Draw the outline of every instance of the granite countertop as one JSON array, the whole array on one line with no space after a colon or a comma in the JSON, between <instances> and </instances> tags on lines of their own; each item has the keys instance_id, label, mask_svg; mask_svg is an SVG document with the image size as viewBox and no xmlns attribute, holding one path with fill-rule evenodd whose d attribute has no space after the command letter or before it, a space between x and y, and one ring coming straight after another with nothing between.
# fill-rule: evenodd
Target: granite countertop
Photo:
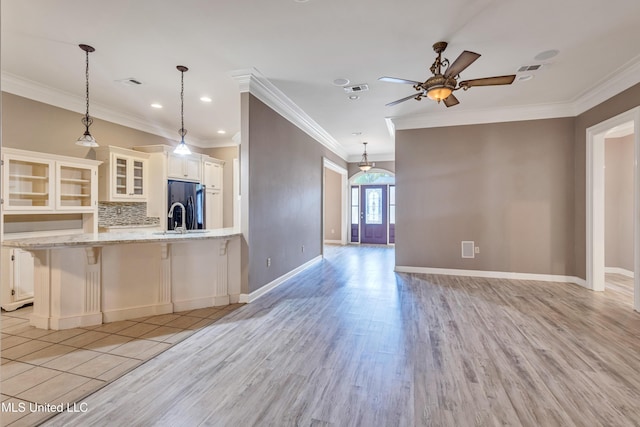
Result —
<instances>
[{"instance_id":1,"label":"granite countertop","mask_svg":"<svg viewBox=\"0 0 640 427\"><path fill-rule=\"evenodd\" d=\"M95 247L111 245L138 243L177 243L198 240L231 238L241 235L240 231L234 227L212 230L207 230L203 232L189 232L184 234L169 232L133 231L127 232L90 233L56 236L7 239L3 242L3 246L30 250L63 248L74 247Z\"/></svg>"},{"instance_id":2,"label":"granite countertop","mask_svg":"<svg viewBox=\"0 0 640 427\"><path fill-rule=\"evenodd\" d=\"M159 227L160 226L159 222L155 223L133 224L129 224L107 225L100 225L99 223L99 228L110 229L110 230L119 229L143 228L145 228Z\"/></svg>"}]
</instances>

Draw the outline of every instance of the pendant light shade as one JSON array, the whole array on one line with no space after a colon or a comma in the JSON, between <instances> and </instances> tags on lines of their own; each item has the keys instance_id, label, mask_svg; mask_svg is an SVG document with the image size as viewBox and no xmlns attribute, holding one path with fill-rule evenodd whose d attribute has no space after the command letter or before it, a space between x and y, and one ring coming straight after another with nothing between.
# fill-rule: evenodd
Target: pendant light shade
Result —
<instances>
[{"instance_id":1,"label":"pendant light shade","mask_svg":"<svg viewBox=\"0 0 640 427\"><path fill-rule=\"evenodd\" d=\"M89 114L89 53L96 51L93 47L84 44L80 44L79 47L85 52L86 56L86 67L85 71L86 83L86 111L85 115L81 120L81 121L85 127L85 133L77 139L76 144L80 146L87 147L97 147L99 146L95 139L90 133L89 128L93 121Z\"/></svg>"},{"instance_id":2,"label":"pendant light shade","mask_svg":"<svg viewBox=\"0 0 640 427\"><path fill-rule=\"evenodd\" d=\"M364 148L364 150L361 161L358 165L359 169L365 173L375 166L375 164L368 161L368 156L366 150L366 148L367 142L363 142Z\"/></svg>"},{"instance_id":3,"label":"pendant light shade","mask_svg":"<svg viewBox=\"0 0 640 427\"><path fill-rule=\"evenodd\" d=\"M181 127L178 132L181 137L181 140L174 150L174 153L182 155L186 155L191 154L191 150L188 147L185 142L184 137L187 133L187 131L184 127L184 72L188 71L188 68L185 66L179 65L176 67L181 73L181 91L180 95L181 101Z\"/></svg>"}]
</instances>

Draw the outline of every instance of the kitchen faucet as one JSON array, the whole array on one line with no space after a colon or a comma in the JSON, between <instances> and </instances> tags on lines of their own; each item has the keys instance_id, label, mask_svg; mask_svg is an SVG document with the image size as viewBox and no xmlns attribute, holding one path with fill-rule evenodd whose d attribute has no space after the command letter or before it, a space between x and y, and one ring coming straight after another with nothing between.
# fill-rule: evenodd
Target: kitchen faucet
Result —
<instances>
[{"instance_id":1,"label":"kitchen faucet","mask_svg":"<svg viewBox=\"0 0 640 427\"><path fill-rule=\"evenodd\" d=\"M182 212L182 222L181 226L176 226L175 225L174 230L180 233L186 233L186 226L185 222L186 212L185 206L181 203L180 202L176 202L172 204L168 213L168 218L172 219L173 217L174 209L177 205L181 208Z\"/></svg>"}]
</instances>

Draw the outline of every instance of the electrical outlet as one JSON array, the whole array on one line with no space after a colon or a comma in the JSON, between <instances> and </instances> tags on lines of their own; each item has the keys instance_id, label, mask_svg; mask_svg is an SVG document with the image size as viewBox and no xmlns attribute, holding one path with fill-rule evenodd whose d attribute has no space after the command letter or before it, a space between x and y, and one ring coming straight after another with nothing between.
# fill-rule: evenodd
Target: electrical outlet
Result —
<instances>
[{"instance_id":1,"label":"electrical outlet","mask_svg":"<svg viewBox=\"0 0 640 427\"><path fill-rule=\"evenodd\" d=\"M474 251L477 255L478 254L480 253L480 249L479 246L475 246Z\"/></svg>"},{"instance_id":2,"label":"electrical outlet","mask_svg":"<svg viewBox=\"0 0 640 427\"><path fill-rule=\"evenodd\" d=\"M118 206L116 208L116 214L121 215L122 213L122 207Z\"/></svg>"},{"instance_id":3,"label":"electrical outlet","mask_svg":"<svg viewBox=\"0 0 640 427\"><path fill-rule=\"evenodd\" d=\"M271 259L269 256L266 260L266 266L269 267L271 266Z\"/></svg>"}]
</instances>

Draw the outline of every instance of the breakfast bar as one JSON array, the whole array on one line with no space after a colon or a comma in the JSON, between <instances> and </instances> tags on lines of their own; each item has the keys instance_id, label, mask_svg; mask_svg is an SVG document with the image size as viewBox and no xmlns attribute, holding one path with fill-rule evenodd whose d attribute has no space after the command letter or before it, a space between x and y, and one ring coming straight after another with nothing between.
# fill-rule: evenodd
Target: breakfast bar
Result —
<instances>
[{"instance_id":1,"label":"breakfast bar","mask_svg":"<svg viewBox=\"0 0 640 427\"><path fill-rule=\"evenodd\" d=\"M66 329L214 306L227 305L238 301L240 292L240 234L237 229L228 228L212 230L191 230L185 233L154 231L90 233L31 238L8 239L3 242L3 246L30 251L34 258L34 310L30 321L33 326L44 329Z\"/></svg>"}]
</instances>

